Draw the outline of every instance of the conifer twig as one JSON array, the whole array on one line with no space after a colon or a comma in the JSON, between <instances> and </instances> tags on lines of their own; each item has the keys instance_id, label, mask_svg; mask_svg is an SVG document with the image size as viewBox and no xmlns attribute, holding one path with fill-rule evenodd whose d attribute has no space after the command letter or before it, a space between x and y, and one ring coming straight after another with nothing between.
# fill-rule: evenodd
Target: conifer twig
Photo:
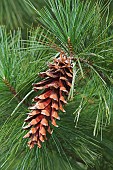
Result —
<instances>
[{"instance_id":1,"label":"conifer twig","mask_svg":"<svg viewBox=\"0 0 113 170\"><path fill-rule=\"evenodd\" d=\"M6 79L4 76L3 81L10 91L14 96L15 97L17 98L18 102L21 102L21 98L20 97L17 93L13 86L11 86L11 85L7 79L7 77ZM24 101L23 100L24 105L28 107L29 106L28 103L27 103Z\"/></svg>"}]
</instances>

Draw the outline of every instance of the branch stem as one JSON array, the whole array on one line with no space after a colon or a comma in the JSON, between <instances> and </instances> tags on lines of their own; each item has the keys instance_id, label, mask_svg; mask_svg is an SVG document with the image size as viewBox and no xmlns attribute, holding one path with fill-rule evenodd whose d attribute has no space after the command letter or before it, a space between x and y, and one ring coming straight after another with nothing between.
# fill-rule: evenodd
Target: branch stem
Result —
<instances>
[{"instance_id":1,"label":"branch stem","mask_svg":"<svg viewBox=\"0 0 113 170\"><path fill-rule=\"evenodd\" d=\"M21 102L21 98L20 97L17 93L13 86L11 86L11 85L7 79L5 78L3 78L3 81L6 86L7 86L10 91L14 96L15 97L17 98L18 102ZM24 105L28 107L30 105L24 101L23 100Z\"/></svg>"}]
</instances>

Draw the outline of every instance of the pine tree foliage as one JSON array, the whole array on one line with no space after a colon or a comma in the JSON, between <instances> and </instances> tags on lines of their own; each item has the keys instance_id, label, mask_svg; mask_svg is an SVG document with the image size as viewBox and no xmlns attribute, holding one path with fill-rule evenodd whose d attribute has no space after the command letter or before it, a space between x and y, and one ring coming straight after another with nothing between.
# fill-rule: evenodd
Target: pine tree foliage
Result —
<instances>
[{"instance_id":1,"label":"pine tree foliage","mask_svg":"<svg viewBox=\"0 0 113 170\"><path fill-rule=\"evenodd\" d=\"M40 24L37 29L32 29L29 31L27 40L22 40L21 30L11 32L8 34L3 26L0 29L0 116L1 125L0 148L0 164L2 170L52 170L57 170L61 169L68 170L90 170L113 169L113 136L112 138L113 128L112 124L113 122L113 86L113 36L109 31L113 20L109 16L109 1L103 6L99 1L92 5L89 1L83 2L76 0L48 0L47 5L40 11L37 10L30 1L25 2L28 4L37 12ZM27 141L23 137L26 133L22 130L24 120L28 111L28 106L32 105L32 100L35 96L35 94L32 90L32 83L41 81L38 73L46 70L47 66L47 62L52 62L54 58L58 58L60 50L62 50L69 56L73 56L73 78L72 85L68 99L68 103L65 107L66 113L59 112L61 119L58 123L59 128L53 127L54 132L48 141L44 142L41 149L34 147L31 151L27 146Z\"/></svg>"}]
</instances>

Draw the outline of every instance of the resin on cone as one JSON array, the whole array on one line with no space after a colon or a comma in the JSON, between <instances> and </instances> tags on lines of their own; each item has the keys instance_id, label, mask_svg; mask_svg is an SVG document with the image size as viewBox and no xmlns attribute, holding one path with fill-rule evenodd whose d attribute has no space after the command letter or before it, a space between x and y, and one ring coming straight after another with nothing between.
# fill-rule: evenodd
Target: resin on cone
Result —
<instances>
[{"instance_id":1,"label":"resin on cone","mask_svg":"<svg viewBox=\"0 0 113 170\"><path fill-rule=\"evenodd\" d=\"M51 123L54 126L58 127L57 123L56 125L56 119L60 120L58 113L59 110L63 112L65 112L63 105L67 103L66 100L66 96L68 96L71 87L73 74L72 67L71 58L66 56L63 52L61 52L59 57L54 59L54 62L51 64L49 64L49 69L45 72L40 73L41 77L45 79L40 82L36 83L33 84L34 88L35 91L42 90L44 91L38 96L37 96L32 100L36 103L31 107L29 108L32 112L28 113L28 117L24 121L29 123L22 129L29 130L27 134L23 137L26 138L30 138L28 145L30 149L34 147L35 143L40 149L41 147L41 143L47 140L46 133L52 134L52 131L50 127Z\"/></svg>"}]
</instances>

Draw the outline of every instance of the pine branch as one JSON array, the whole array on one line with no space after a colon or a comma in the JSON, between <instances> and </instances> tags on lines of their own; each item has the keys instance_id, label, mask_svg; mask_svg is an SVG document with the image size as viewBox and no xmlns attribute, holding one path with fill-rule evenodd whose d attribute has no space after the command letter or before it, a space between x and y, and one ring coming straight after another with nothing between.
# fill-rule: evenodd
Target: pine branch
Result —
<instances>
[{"instance_id":1,"label":"pine branch","mask_svg":"<svg viewBox=\"0 0 113 170\"><path fill-rule=\"evenodd\" d=\"M13 96L17 98L18 102L22 102L20 101L22 100L19 95L14 88L14 87L11 86L11 85L5 77L3 80L3 81L13 95ZM24 99L23 104L27 107L29 107L29 105Z\"/></svg>"},{"instance_id":2,"label":"pine branch","mask_svg":"<svg viewBox=\"0 0 113 170\"><path fill-rule=\"evenodd\" d=\"M113 149L112 145L113 141L112 137L113 129L109 124L113 122L112 113L113 90L112 83L107 82L102 75L111 79L113 74L112 67L113 54L112 39L108 33L111 22L106 18L104 23L103 15L108 8L108 4L103 7L98 3L90 4L88 0L84 2L73 0L70 1L66 0L49 0L49 4L39 12L37 9L35 9L40 17L40 22L44 28L31 30L29 38L26 40L21 40L21 33L17 33L10 35L1 30L0 31L1 35L0 52L0 77L8 77L3 84L3 79L0 79L0 108L1 120L3 120L3 125L1 129L0 143L1 156L0 154L1 168L3 170L12 169L33 169L43 170L75 169L80 170L95 167L95 169L101 169L102 162L106 162L108 167L113 167ZM26 111L26 105L21 105L24 100L28 97L29 103L31 103L34 94L31 95L31 83L40 81L40 79L35 76L40 72L45 71L47 67L47 61L51 61L59 55L57 52L57 47L63 50L65 54L75 58L73 69L74 73L72 87L70 96L73 96L73 100L69 101L65 109L67 113L59 113L62 121L58 122L59 128L53 128L54 132L52 136L46 136L49 138L48 142L43 142L41 151L34 147L31 152L26 146L26 141L22 139L25 134L22 130L23 120L25 119ZM18 106L16 100L12 100L9 105L7 104L11 99L11 92L19 102ZM12 112L16 113L10 116ZM54 50L50 50L52 46ZM40 95L38 91L36 95ZM85 166L81 163L85 162ZM29 4L33 7L32 3ZM81 162L79 165L78 160Z\"/></svg>"}]
</instances>

